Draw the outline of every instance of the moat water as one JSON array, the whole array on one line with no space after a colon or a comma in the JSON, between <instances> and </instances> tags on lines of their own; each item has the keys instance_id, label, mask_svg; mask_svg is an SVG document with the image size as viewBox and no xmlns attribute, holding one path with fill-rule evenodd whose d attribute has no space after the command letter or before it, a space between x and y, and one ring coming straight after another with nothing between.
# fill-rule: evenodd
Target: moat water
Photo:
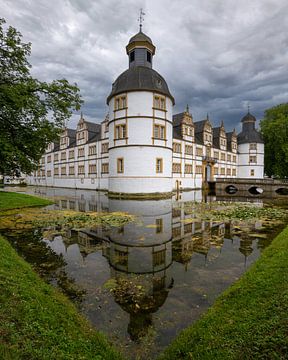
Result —
<instances>
[{"instance_id":1,"label":"moat water","mask_svg":"<svg viewBox=\"0 0 288 360\"><path fill-rule=\"evenodd\" d=\"M126 212L136 216L136 221L117 227L102 226L91 229L73 230L51 236L43 236L41 229L24 230L2 229L3 233L22 256L31 263L44 279L63 290L76 304L81 312L89 319L96 329L103 331L108 337L129 359L154 359L176 336L181 330L195 321L215 300L222 292L240 277L243 273L259 256L262 251L285 224L262 223L264 221L242 222L232 220L225 222L199 219L199 206L205 205L207 209L219 201L221 205L232 198L220 199L213 197L203 197L201 191L186 192L167 200L144 201L108 199L105 194L93 191L28 187L16 190L53 199L55 203L49 209L103 212ZM253 201L259 207L275 205L258 199L243 199L247 202Z\"/></svg>"}]
</instances>

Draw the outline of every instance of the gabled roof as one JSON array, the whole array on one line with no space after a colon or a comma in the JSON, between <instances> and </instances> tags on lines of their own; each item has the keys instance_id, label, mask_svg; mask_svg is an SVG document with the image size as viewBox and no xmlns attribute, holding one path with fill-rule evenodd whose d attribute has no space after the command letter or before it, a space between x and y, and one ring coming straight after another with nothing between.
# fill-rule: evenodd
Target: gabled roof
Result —
<instances>
[{"instance_id":1,"label":"gabled roof","mask_svg":"<svg viewBox=\"0 0 288 360\"><path fill-rule=\"evenodd\" d=\"M185 114L185 112L183 112L173 115L173 126L176 126L181 125L182 120Z\"/></svg>"},{"instance_id":2,"label":"gabled roof","mask_svg":"<svg viewBox=\"0 0 288 360\"><path fill-rule=\"evenodd\" d=\"M195 134L198 133L200 133L204 131L204 128L207 123L210 125L211 125L208 119L205 119L200 121L194 122L195 130Z\"/></svg>"}]
</instances>

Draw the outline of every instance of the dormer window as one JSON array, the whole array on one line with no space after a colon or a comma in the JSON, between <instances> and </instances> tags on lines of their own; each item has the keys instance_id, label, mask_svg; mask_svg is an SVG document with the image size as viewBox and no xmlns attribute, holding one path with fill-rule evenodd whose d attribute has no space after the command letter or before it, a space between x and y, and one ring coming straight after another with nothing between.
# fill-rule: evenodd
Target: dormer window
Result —
<instances>
[{"instance_id":1,"label":"dormer window","mask_svg":"<svg viewBox=\"0 0 288 360\"><path fill-rule=\"evenodd\" d=\"M66 137L62 137L60 141L61 146L62 145L66 145Z\"/></svg>"}]
</instances>

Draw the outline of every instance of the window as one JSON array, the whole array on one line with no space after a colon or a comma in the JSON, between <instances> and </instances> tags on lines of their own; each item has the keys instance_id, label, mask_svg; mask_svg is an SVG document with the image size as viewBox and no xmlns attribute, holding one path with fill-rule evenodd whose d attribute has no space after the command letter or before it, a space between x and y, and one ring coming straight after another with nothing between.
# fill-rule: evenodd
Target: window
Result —
<instances>
[{"instance_id":1,"label":"window","mask_svg":"<svg viewBox=\"0 0 288 360\"><path fill-rule=\"evenodd\" d=\"M175 208L173 208L172 211L172 216L173 218L178 217L182 216L181 215L181 209Z\"/></svg>"},{"instance_id":2,"label":"window","mask_svg":"<svg viewBox=\"0 0 288 360\"><path fill-rule=\"evenodd\" d=\"M96 174L96 164L89 164L89 170L88 168L89 174Z\"/></svg>"},{"instance_id":3,"label":"window","mask_svg":"<svg viewBox=\"0 0 288 360\"><path fill-rule=\"evenodd\" d=\"M101 147L101 153L107 153L108 151L108 143L103 143Z\"/></svg>"},{"instance_id":4,"label":"window","mask_svg":"<svg viewBox=\"0 0 288 360\"><path fill-rule=\"evenodd\" d=\"M89 147L88 154L91 155L95 155L96 153L96 145L92 145L90 146Z\"/></svg>"},{"instance_id":5,"label":"window","mask_svg":"<svg viewBox=\"0 0 288 360\"><path fill-rule=\"evenodd\" d=\"M255 174L255 173L254 169L251 169L250 172L250 176L254 176Z\"/></svg>"},{"instance_id":6,"label":"window","mask_svg":"<svg viewBox=\"0 0 288 360\"><path fill-rule=\"evenodd\" d=\"M234 154L233 158L233 162L236 163L236 156Z\"/></svg>"},{"instance_id":7,"label":"window","mask_svg":"<svg viewBox=\"0 0 288 360\"><path fill-rule=\"evenodd\" d=\"M203 154L203 149L202 148L196 147L196 156L202 156Z\"/></svg>"},{"instance_id":8,"label":"window","mask_svg":"<svg viewBox=\"0 0 288 360\"><path fill-rule=\"evenodd\" d=\"M218 175L218 167L214 167L214 175Z\"/></svg>"},{"instance_id":9,"label":"window","mask_svg":"<svg viewBox=\"0 0 288 360\"><path fill-rule=\"evenodd\" d=\"M257 161L257 160L256 156L249 156L249 163L256 163Z\"/></svg>"},{"instance_id":10,"label":"window","mask_svg":"<svg viewBox=\"0 0 288 360\"><path fill-rule=\"evenodd\" d=\"M193 136L193 132L191 127L189 126L183 126L183 133L184 135Z\"/></svg>"},{"instance_id":11,"label":"window","mask_svg":"<svg viewBox=\"0 0 288 360\"><path fill-rule=\"evenodd\" d=\"M232 176L236 176L236 169L232 169Z\"/></svg>"},{"instance_id":12,"label":"window","mask_svg":"<svg viewBox=\"0 0 288 360\"><path fill-rule=\"evenodd\" d=\"M85 153L85 151L84 147L80 148L78 150L78 157L84 157Z\"/></svg>"},{"instance_id":13,"label":"window","mask_svg":"<svg viewBox=\"0 0 288 360\"><path fill-rule=\"evenodd\" d=\"M125 109L127 106L127 99L126 95L122 95L115 98L114 106L114 109L117 110Z\"/></svg>"},{"instance_id":14,"label":"window","mask_svg":"<svg viewBox=\"0 0 288 360\"><path fill-rule=\"evenodd\" d=\"M181 235L181 226L177 226L177 227L172 228L172 237L174 238Z\"/></svg>"},{"instance_id":15,"label":"window","mask_svg":"<svg viewBox=\"0 0 288 360\"><path fill-rule=\"evenodd\" d=\"M226 156L225 153L221 153L221 161L225 161L226 160Z\"/></svg>"},{"instance_id":16,"label":"window","mask_svg":"<svg viewBox=\"0 0 288 360\"><path fill-rule=\"evenodd\" d=\"M196 174L202 174L202 166L198 165L196 167Z\"/></svg>"},{"instance_id":17,"label":"window","mask_svg":"<svg viewBox=\"0 0 288 360\"><path fill-rule=\"evenodd\" d=\"M57 167L58 168L54 168L54 175L57 176L59 175L59 168Z\"/></svg>"},{"instance_id":18,"label":"window","mask_svg":"<svg viewBox=\"0 0 288 360\"><path fill-rule=\"evenodd\" d=\"M77 132L77 140L81 140L85 139L85 131L79 131L81 132Z\"/></svg>"},{"instance_id":19,"label":"window","mask_svg":"<svg viewBox=\"0 0 288 360\"><path fill-rule=\"evenodd\" d=\"M74 175L75 174L75 170L74 166L70 166L69 169L69 175Z\"/></svg>"},{"instance_id":20,"label":"window","mask_svg":"<svg viewBox=\"0 0 288 360\"><path fill-rule=\"evenodd\" d=\"M120 125L116 125L115 128L115 139L125 139L126 137L126 124L122 124Z\"/></svg>"},{"instance_id":21,"label":"window","mask_svg":"<svg viewBox=\"0 0 288 360\"><path fill-rule=\"evenodd\" d=\"M61 145L66 145L66 137L61 137L60 142Z\"/></svg>"},{"instance_id":22,"label":"window","mask_svg":"<svg viewBox=\"0 0 288 360\"><path fill-rule=\"evenodd\" d=\"M219 152L214 151L214 155L215 159L219 159Z\"/></svg>"},{"instance_id":23,"label":"window","mask_svg":"<svg viewBox=\"0 0 288 360\"><path fill-rule=\"evenodd\" d=\"M54 161L57 162L59 161L59 157L57 152L54 156Z\"/></svg>"},{"instance_id":24,"label":"window","mask_svg":"<svg viewBox=\"0 0 288 360\"><path fill-rule=\"evenodd\" d=\"M231 176L231 169L229 168L227 168L227 176Z\"/></svg>"},{"instance_id":25,"label":"window","mask_svg":"<svg viewBox=\"0 0 288 360\"><path fill-rule=\"evenodd\" d=\"M154 108L157 109L162 110L166 110L166 101L165 97L157 95L155 95L154 98Z\"/></svg>"},{"instance_id":26,"label":"window","mask_svg":"<svg viewBox=\"0 0 288 360\"><path fill-rule=\"evenodd\" d=\"M153 252L153 266L157 266L161 265L165 263L165 250L159 250L161 251L157 251Z\"/></svg>"},{"instance_id":27,"label":"window","mask_svg":"<svg viewBox=\"0 0 288 360\"><path fill-rule=\"evenodd\" d=\"M122 158L118 158L117 161L117 173L124 173L124 159Z\"/></svg>"},{"instance_id":28,"label":"window","mask_svg":"<svg viewBox=\"0 0 288 360\"><path fill-rule=\"evenodd\" d=\"M69 153L69 159L73 159L74 157L74 150L70 150Z\"/></svg>"},{"instance_id":29,"label":"window","mask_svg":"<svg viewBox=\"0 0 288 360\"><path fill-rule=\"evenodd\" d=\"M193 153L193 146L187 145L185 145L185 154L192 155Z\"/></svg>"},{"instance_id":30,"label":"window","mask_svg":"<svg viewBox=\"0 0 288 360\"><path fill-rule=\"evenodd\" d=\"M181 143L173 143L173 152L177 153L181 153Z\"/></svg>"},{"instance_id":31,"label":"window","mask_svg":"<svg viewBox=\"0 0 288 360\"><path fill-rule=\"evenodd\" d=\"M192 164L185 164L185 173L188 174L192 174L193 169L192 168Z\"/></svg>"},{"instance_id":32,"label":"window","mask_svg":"<svg viewBox=\"0 0 288 360\"><path fill-rule=\"evenodd\" d=\"M66 160L66 152L62 152L61 155L61 160Z\"/></svg>"},{"instance_id":33,"label":"window","mask_svg":"<svg viewBox=\"0 0 288 360\"><path fill-rule=\"evenodd\" d=\"M102 163L101 169L101 173L104 174L110 173L109 172L109 164L107 163Z\"/></svg>"},{"instance_id":34,"label":"window","mask_svg":"<svg viewBox=\"0 0 288 360\"><path fill-rule=\"evenodd\" d=\"M115 260L116 264L124 266L128 266L128 252L126 251L120 251L117 249L116 248L114 253L115 255Z\"/></svg>"},{"instance_id":35,"label":"window","mask_svg":"<svg viewBox=\"0 0 288 360\"><path fill-rule=\"evenodd\" d=\"M230 162L231 162L231 155L229 154L227 154L227 161Z\"/></svg>"},{"instance_id":36,"label":"window","mask_svg":"<svg viewBox=\"0 0 288 360\"><path fill-rule=\"evenodd\" d=\"M225 168L221 168L221 175L225 175Z\"/></svg>"},{"instance_id":37,"label":"window","mask_svg":"<svg viewBox=\"0 0 288 360\"><path fill-rule=\"evenodd\" d=\"M249 146L249 150L257 150L257 144L255 143L250 143Z\"/></svg>"},{"instance_id":38,"label":"window","mask_svg":"<svg viewBox=\"0 0 288 360\"><path fill-rule=\"evenodd\" d=\"M51 163L51 155L48 155L47 159L47 163Z\"/></svg>"},{"instance_id":39,"label":"window","mask_svg":"<svg viewBox=\"0 0 288 360\"><path fill-rule=\"evenodd\" d=\"M79 165L78 168L78 175L84 175L85 173L85 166L83 165Z\"/></svg>"},{"instance_id":40,"label":"window","mask_svg":"<svg viewBox=\"0 0 288 360\"><path fill-rule=\"evenodd\" d=\"M179 163L173 163L172 166L172 173L181 173L181 164Z\"/></svg>"},{"instance_id":41,"label":"window","mask_svg":"<svg viewBox=\"0 0 288 360\"><path fill-rule=\"evenodd\" d=\"M147 54L147 57L146 58L149 63L151 63L151 54L148 50L146 54Z\"/></svg>"},{"instance_id":42,"label":"window","mask_svg":"<svg viewBox=\"0 0 288 360\"><path fill-rule=\"evenodd\" d=\"M66 174L66 165L65 167L61 167L61 176L65 176Z\"/></svg>"},{"instance_id":43,"label":"window","mask_svg":"<svg viewBox=\"0 0 288 360\"><path fill-rule=\"evenodd\" d=\"M48 170L47 173L47 177L51 177L51 170Z\"/></svg>"},{"instance_id":44,"label":"window","mask_svg":"<svg viewBox=\"0 0 288 360\"><path fill-rule=\"evenodd\" d=\"M189 224L184 224L184 234L191 233L192 233L192 225L194 224L191 223L187 223Z\"/></svg>"},{"instance_id":45,"label":"window","mask_svg":"<svg viewBox=\"0 0 288 360\"><path fill-rule=\"evenodd\" d=\"M135 51L132 51L130 54L130 62L133 62L135 59Z\"/></svg>"},{"instance_id":46,"label":"window","mask_svg":"<svg viewBox=\"0 0 288 360\"><path fill-rule=\"evenodd\" d=\"M157 219L156 220L156 233L162 233L163 231L163 219L161 218Z\"/></svg>"},{"instance_id":47,"label":"window","mask_svg":"<svg viewBox=\"0 0 288 360\"><path fill-rule=\"evenodd\" d=\"M154 126L154 138L157 139L165 139L165 126L156 124Z\"/></svg>"},{"instance_id":48,"label":"window","mask_svg":"<svg viewBox=\"0 0 288 360\"><path fill-rule=\"evenodd\" d=\"M163 171L163 159L159 158L157 158L156 161L156 173L162 173Z\"/></svg>"}]
</instances>

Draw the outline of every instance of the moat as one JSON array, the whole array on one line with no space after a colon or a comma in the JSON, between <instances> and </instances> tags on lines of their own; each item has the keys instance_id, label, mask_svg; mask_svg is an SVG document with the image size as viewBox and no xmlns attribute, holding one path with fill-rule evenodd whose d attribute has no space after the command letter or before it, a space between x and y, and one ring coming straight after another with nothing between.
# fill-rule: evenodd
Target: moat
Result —
<instances>
[{"instance_id":1,"label":"moat","mask_svg":"<svg viewBox=\"0 0 288 360\"><path fill-rule=\"evenodd\" d=\"M135 215L135 220L120 226L103 225L91 228L72 229L62 232L58 229L50 230L37 228L29 229L17 229L3 226L1 231L22 256L48 281L66 293L97 329L103 331L122 352L133 359L144 359L155 358L158 353L171 342L180 331L195 321L215 300L219 294L237 280L241 275L259 256L262 251L285 224L286 219L278 220L260 219L254 220L232 219L223 221L207 219L207 214L215 209L233 207L254 201L258 208L283 208L283 204L252 198L243 199L238 203L236 198L219 199L209 196L203 196L201 191L186 192L167 200L144 201L108 199L105 194L93 191L29 187L15 190L53 199L56 203L47 209L84 212L124 212ZM20 216L25 210L18 210Z\"/></svg>"}]
</instances>

